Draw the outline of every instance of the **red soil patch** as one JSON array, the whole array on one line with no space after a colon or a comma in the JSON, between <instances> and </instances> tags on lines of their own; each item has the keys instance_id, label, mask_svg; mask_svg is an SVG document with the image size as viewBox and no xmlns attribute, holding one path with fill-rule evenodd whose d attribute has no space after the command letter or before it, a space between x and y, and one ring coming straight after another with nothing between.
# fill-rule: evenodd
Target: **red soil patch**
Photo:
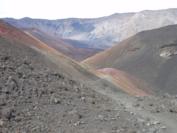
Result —
<instances>
[{"instance_id":1,"label":"red soil patch","mask_svg":"<svg viewBox=\"0 0 177 133\"><path fill-rule=\"evenodd\" d=\"M104 68L102 69L98 69L97 71L97 75L100 77L104 78L106 75L106 79L107 79L113 83L125 92L131 95L136 96L145 96L149 95L149 93L143 90L147 90L147 87L144 82L123 71L117 69L111 68Z\"/></svg>"}]
</instances>

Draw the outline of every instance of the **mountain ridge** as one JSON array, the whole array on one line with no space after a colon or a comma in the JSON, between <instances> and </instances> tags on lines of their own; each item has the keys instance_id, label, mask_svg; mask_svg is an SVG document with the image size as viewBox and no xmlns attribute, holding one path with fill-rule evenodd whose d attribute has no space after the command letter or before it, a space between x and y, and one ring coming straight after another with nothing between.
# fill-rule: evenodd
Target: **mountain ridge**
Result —
<instances>
[{"instance_id":1,"label":"mountain ridge","mask_svg":"<svg viewBox=\"0 0 177 133\"><path fill-rule=\"evenodd\" d=\"M177 24L177 20L175 19L177 16L177 9L173 8L174 9L152 10L147 10L139 12L131 13L117 13L109 16L91 19L85 19L73 18L57 20L32 19L28 18L18 19L18 20L6 18L5 21L19 28L38 28L44 32L47 32L54 37L59 37L65 39L69 39L83 42L83 45L87 44L89 48L99 48L103 49L110 47L123 40L141 31L153 29L169 25Z\"/></svg>"}]
</instances>

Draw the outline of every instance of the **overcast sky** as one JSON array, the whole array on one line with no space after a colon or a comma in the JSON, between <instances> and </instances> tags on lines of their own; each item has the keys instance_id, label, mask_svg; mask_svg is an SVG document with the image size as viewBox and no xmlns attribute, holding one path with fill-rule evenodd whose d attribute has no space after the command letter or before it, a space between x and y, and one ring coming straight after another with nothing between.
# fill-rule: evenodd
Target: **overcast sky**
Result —
<instances>
[{"instance_id":1,"label":"overcast sky","mask_svg":"<svg viewBox=\"0 0 177 133\"><path fill-rule=\"evenodd\" d=\"M7 17L21 18L24 17L41 18L52 19L56 19L73 17L82 18L91 18L105 16L110 15L114 13L130 12L134 12L144 10L153 10L171 8L177 8L177 0L0 0L0 18Z\"/></svg>"}]
</instances>

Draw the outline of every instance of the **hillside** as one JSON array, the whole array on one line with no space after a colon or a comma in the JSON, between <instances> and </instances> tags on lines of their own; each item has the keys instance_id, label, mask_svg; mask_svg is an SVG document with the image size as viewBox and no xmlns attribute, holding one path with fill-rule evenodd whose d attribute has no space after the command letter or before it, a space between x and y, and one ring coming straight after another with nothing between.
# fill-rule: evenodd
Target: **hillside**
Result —
<instances>
[{"instance_id":1,"label":"hillside","mask_svg":"<svg viewBox=\"0 0 177 133\"><path fill-rule=\"evenodd\" d=\"M33 28L41 30L43 32L48 34L54 38L59 38L69 40L71 45L76 45L80 47L95 48L104 49L110 47L123 40L141 31L153 29L169 25L177 24L177 19L176 21L177 13L177 9L167 9L165 10L159 10L155 11L147 10L139 12L131 13L118 13L100 18L92 19L83 19L75 18L56 20L30 19L32 18L14 19L9 18L3 19L7 22L21 29L26 28L30 29Z\"/></svg>"},{"instance_id":2,"label":"hillside","mask_svg":"<svg viewBox=\"0 0 177 133\"><path fill-rule=\"evenodd\" d=\"M121 42L117 45L90 58L86 59L83 63L93 67L97 69L104 68L115 68L127 72L135 77L143 80L151 86L157 93L164 92L175 94L177 93L177 81L176 83L177 75L177 66L176 68L177 62L177 25L174 25L152 30L141 32L136 35L125 40Z\"/></svg>"}]
</instances>

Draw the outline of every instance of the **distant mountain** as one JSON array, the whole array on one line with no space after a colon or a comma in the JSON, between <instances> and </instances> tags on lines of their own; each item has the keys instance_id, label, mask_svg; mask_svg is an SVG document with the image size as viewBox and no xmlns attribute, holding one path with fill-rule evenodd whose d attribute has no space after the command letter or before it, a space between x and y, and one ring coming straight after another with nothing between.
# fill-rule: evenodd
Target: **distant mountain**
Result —
<instances>
[{"instance_id":1,"label":"distant mountain","mask_svg":"<svg viewBox=\"0 0 177 133\"><path fill-rule=\"evenodd\" d=\"M165 10L160 10L154 11L148 10L135 13L118 13L108 16L100 18L92 19L83 19L75 18L56 20L33 19L29 18L18 19L6 18L4 20L9 23L21 29L26 28L35 28L40 30L45 33L49 34L55 38L60 38L68 40L71 40L70 43L77 46L91 48L99 48L104 49L110 47L123 40L139 32L169 25L177 24L177 9L167 9Z\"/></svg>"},{"instance_id":2,"label":"distant mountain","mask_svg":"<svg viewBox=\"0 0 177 133\"><path fill-rule=\"evenodd\" d=\"M117 45L88 59L83 62L83 63L95 68L96 69L113 68L119 70L124 71L134 76L139 79L143 80L157 92L165 92L175 94L177 94L177 24L157 29L146 31L141 32L136 35L125 40L121 42Z\"/></svg>"}]
</instances>

